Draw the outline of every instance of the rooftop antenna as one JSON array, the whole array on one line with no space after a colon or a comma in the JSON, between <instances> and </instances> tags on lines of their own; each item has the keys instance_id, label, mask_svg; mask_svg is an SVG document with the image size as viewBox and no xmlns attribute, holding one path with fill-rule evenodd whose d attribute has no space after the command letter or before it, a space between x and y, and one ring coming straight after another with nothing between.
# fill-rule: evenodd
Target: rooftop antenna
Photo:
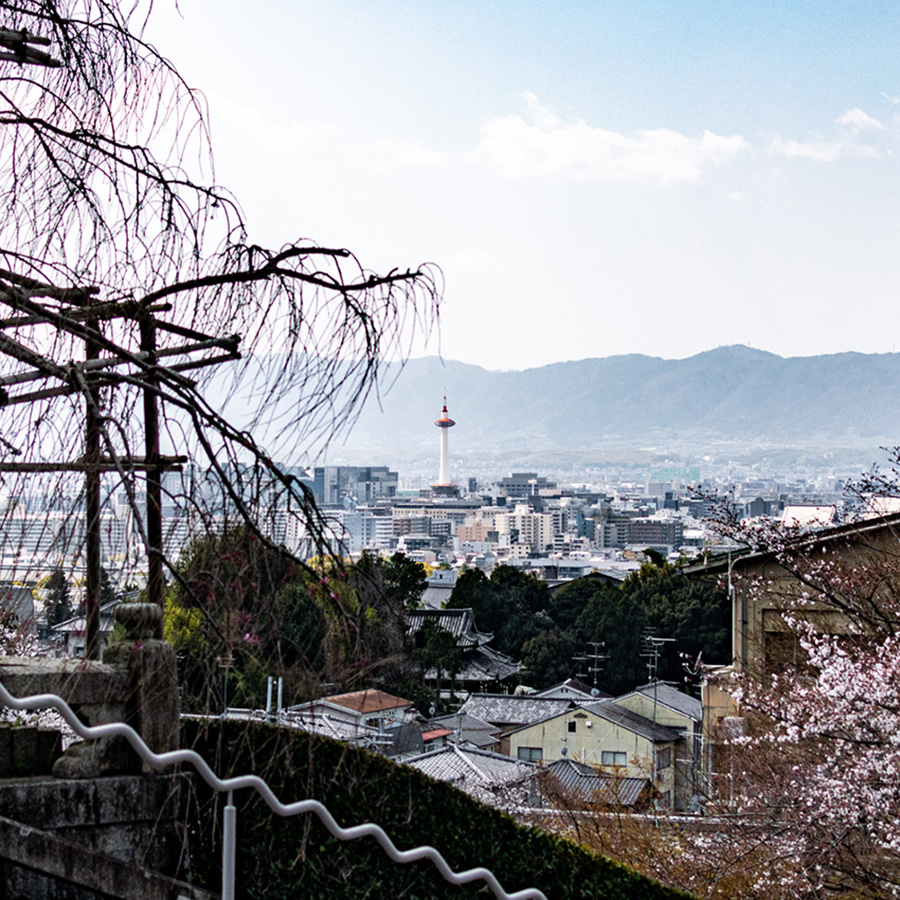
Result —
<instances>
[{"instance_id":1,"label":"rooftop antenna","mask_svg":"<svg viewBox=\"0 0 900 900\"><path fill-rule=\"evenodd\" d=\"M592 652L587 652L585 655L573 657L574 661L582 663L592 663L592 665L587 665L586 672L578 672L577 677L582 680L592 679L593 695L597 689L597 676L602 670L602 663L609 658L609 654L601 653L601 649L607 645L602 641L588 641L588 646L592 648Z\"/></svg>"},{"instance_id":2,"label":"rooftop antenna","mask_svg":"<svg viewBox=\"0 0 900 900\"><path fill-rule=\"evenodd\" d=\"M653 711L652 722L656 725L658 697L658 665L660 649L668 642L674 642L674 638L656 636L651 628L645 628L642 638L643 651L640 656L647 658L647 664L649 680L653 685Z\"/></svg>"}]
</instances>

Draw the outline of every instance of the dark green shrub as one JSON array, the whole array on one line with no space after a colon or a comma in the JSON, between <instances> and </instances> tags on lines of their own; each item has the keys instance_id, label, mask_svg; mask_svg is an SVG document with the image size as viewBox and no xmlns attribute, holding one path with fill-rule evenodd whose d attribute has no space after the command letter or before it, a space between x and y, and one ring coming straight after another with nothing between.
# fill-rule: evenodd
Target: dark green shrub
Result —
<instances>
[{"instance_id":1,"label":"dark green shrub","mask_svg":"<svg viewBox=\"0 0 900 900\"><path fill-rule=\"evenodd\" d=\"M437 848L456 872L482 865L492 870L508 893L536 886L552 900L671 900L686 896L657 884L632 871L547 832L521 826L510 817L445 784L432 781L411 768L397 765L383 757L336 742L274 727L233 722L187 723L184 746L194 746L220 775L257 774L264 778L284 803L307 798L320 799L344 827L372 821L384 828L401 850L429 843ZM370 837L345 844L331 837L312 815L285 820L274 816L256 795L244 790L235 796L238 813L238 897L269 899L305 897L314 900L405 898L409 900L451 900L486 895L481 880L462 887L447 884L428 860L402 866L391 861ZM217 888L220 876L220 824L223 801L199 785L191 813L192 863L198 881Z\"/></svg>"}]
</instances>

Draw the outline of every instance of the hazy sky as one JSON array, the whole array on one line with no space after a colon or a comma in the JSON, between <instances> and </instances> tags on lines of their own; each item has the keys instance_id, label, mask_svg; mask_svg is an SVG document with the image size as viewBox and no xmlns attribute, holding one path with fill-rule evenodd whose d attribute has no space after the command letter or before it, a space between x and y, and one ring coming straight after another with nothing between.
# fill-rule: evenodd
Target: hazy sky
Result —
<instances>
[{"instance_id":1,"label":"hazy sky","mask_svg":"<svg viewBox=\"0 0 900 900\"><path fill-rule=\"evenodd\" d=\"M157 4L153 40L209 98L219 180L239 194L256 241L277 245L301 237L350 247L370 269L438 262L447 279L440 340L427 350L490 368L525 368L561 360L637 352L674 359L729 343L744 343L787 356L845 351L896 351L900 277L900 2L886 2L570 0L502 2L455 0L280 0L180 0L181 18Z\"/></svg>"}]
</instances>

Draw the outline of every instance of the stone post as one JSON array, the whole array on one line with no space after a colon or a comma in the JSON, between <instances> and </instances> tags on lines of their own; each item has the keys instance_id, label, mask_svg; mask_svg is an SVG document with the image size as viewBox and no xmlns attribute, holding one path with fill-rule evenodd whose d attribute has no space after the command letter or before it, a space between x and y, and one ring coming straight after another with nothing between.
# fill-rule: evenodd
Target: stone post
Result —
<instances>
[{"instance_id":1,"label":"stone post","mask_svg":"<svg viewBox=\"0 0 900 900\"><path fill-rule=\"evenodd\" d=\"M160 605L149 603L120 603L115 610L115 618L125 629L125 639L106 647L103 663L127 672L127 686L124 698L117 698L124 708L124 721L135 729L153 751L160 753L179 748L180 708L175 650L163 639L163 614ZM56 777L75 778L93 777L107 773L144 770L152 771L151 767L142 764L122 739L80 742L70 747L54 766ZM103 710L94 710L88 725L99 724L104 717ZM105 722L116 721L106 717Z\"/></svg>"}]
</instances>

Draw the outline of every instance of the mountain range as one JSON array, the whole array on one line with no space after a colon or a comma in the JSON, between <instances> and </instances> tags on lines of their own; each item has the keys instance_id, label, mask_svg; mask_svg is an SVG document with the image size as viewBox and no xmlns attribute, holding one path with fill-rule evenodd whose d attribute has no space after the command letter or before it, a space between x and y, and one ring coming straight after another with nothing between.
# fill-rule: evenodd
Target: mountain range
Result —
<instances>
[{"instance_id":1,"label":"mountain range","mask_svg":"<svg viewBox=\"0 0 900 900\"><path fill-rule=\"evenodd\" d=\"M517 371L496 371L432 356L386 368L382 396L370 398L343 444L332 447L328 456L357 464L398 464L399 460L434 457L438 443L435 421L446 393L450 416L458 423L451 433L451 451L460 456L501 457L524 462L562 455L604 459L613 449L702 456L724 445L749 451L785 447L817 452L854 449L867 451L900 443L900 354L864 354L852 352L820 356L787 358L741 345L721 347L679 360L633 354L559 363Z\"/></svg>"}]
</instances>

